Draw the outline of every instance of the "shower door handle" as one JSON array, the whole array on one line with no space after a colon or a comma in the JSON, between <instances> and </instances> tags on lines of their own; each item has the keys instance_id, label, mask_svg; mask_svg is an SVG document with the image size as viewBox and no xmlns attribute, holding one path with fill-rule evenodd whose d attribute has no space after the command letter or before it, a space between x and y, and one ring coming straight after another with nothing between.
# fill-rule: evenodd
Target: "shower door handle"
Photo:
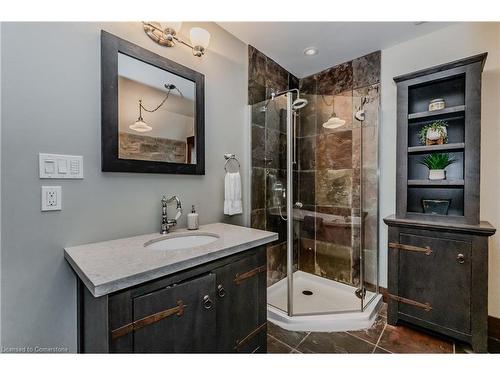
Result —
<instances>
[{"instance_id":1,"label":"shower door handle","mask_svg":"<svg viewBox=\"0 0 500 375\"><path fill-rule=\"evenodd\" d=\"M297 141L296 132L297 113L295 111L293 114L293 158L292 163L295 164L296 164Z\"/></svg>"}]
</instances>

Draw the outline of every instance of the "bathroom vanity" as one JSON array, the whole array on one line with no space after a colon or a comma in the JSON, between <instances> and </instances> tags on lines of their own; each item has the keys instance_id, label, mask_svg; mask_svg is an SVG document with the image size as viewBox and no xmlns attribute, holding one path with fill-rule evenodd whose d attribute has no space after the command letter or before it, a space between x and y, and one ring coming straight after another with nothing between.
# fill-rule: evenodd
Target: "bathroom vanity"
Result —
<instances>
[{"instance_id":1,"label":"bathroom vanity","mask_svg":"<svg viewBox=\"0 0 500 375\"><path fill-rule=\"evenodd\" d=\"M219 223L201 226L199 231L177 230L168 235L152 234L66 248L65 257L78 276L78 340L79 352L86 353L240 353L266 352L266 261L265 244L277 239L276 233Z\"/></svg>"}]
</instances>

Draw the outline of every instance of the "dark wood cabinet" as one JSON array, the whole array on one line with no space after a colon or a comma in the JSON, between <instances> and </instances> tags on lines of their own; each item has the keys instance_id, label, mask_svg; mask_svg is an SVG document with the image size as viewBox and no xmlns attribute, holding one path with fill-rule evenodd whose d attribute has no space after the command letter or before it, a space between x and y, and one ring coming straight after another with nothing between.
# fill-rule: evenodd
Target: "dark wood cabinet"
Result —
<instances>
[{"instance_id":1,"label":"dark wood cabinet","mask_svg":"<svg viewBox=\"0 0 500 375\"><path fill-rule=\"evenodd\" d=\"M209 274L179 283L133 299L133 322L147 321L145 326L133 331L133 352L138 353L206 353L214 350L213 345L216 335L216 313L213 301L215 293L215 274Z\"/></svg>"},{"instance_id":2,"label":"dark wood cabinet","mask_svg":"<svg viewBox=\"0 0 500 375\"><path fill-rule=\"evenodd\" d=\"M108 295L94 298L81 282L79 288L79 351L89 353L224 353L241 352L245 353L266 352L266 268L265 247L259 247L239 254L231 256Z\"/></svg>"},{"instance_id":3,"label":"dark wood cabinet","mask_svg":"<svg viewBox=\"0 0 500 375\"><path fill-rule=\"evenodd\" d=\"M261 346L266 339L267 310L261 307L266 305L266 263L265 254L261 252L232 263L223 266L215 270L217 287L217 325L220 329L217 336L217 351L227 353L236 351L241 352L265 352L266 348Z\"/></svg>"},{"instance_id":4,"label":"dark wood cabinet","mask_svg":"<svg viewBox=\"0 0 500 375\"><path fill-rule=\"evenodd\" d=\"M479 176L480 166L481 73L487 54L482 54L394 78L397 85L398 122L397 127L397 165L396 214L383 219L388 226L388 324L407 322L470 343L476 352L487 352L488 236L495 234L495 230L488 222L480 222ZM454 159L454 163L446 167L446 180L429 180L428 169L421 164L425 156L446 153ZM420 133L437 120L447 122L447 137L438 144L422 144ZM448 202L448 212L433 213L427 212L423 201ZM446 104L444 109L430 111L428 107L432 99L443 98Z\"/></svg>"},{"instance_id":5,"label":"dark wood cabinet","mask_svg":"<svg viewBox=\"0 0 500 375\"><path fill-rule=\"evenodd\" d=\"M423 237L422 232L399 231L399 244L429 249L428 253L412 251L397 251L397 257L398 295L403 296L411 300L424 302L429 305L424 308L407 304L400 304L399 312L415 319L426 320L430 323L447 329L470 333L470 313L469 308L471 301L470 296L471 274L471 241L466 239L458 239L435 232ZM440 287L444 282L447 288ZM450 309L453 313L449 314Z\"/></svg>"},{"instance_id":6,"label":"dark wood cabinet","mask_svg":"<svg viewBox=\"0 0 500 375\"><path fill-rule=\"evenodd\" d=\"M487 222L482 222L476 226L468 226L459 224L433 223L433 225L409 219L400 219L393 216L383 219L389 227L388 248L389 253L388 292L388 323L394 325L403 321L470 343L476 352L487 352L488 258L488 237L495 233L495 229Z\"/></svg>"}]
</instances>

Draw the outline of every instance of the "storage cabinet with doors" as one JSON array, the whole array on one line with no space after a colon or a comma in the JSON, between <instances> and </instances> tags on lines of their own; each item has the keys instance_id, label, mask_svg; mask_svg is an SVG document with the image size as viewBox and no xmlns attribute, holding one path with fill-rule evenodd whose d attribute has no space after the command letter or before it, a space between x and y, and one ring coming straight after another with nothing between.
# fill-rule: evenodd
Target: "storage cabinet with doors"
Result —
<instances>
[{"instance_id":1,"label":"storage cabinet with doors","mask_svg":"<svg viewBox=\"0 0 500 375\"><path fill-rule=\"evenodd\" d=\"M383 219L389 226L388 249L388 322L392 326L404 321L471 344L475 352L487 352L487 339L488 249L488 237L495 233L495 229L487 222L482 222L476 226L442 223L429 226L422 222L409 219L397 219L393 216Z\"/></svg>"},{"instance_id":2,"label":"storage cabinet with doors","mask_svg":"<svg viewBox=\"0 0 500 375\"><path fill-rule=\"evenodd\" d=\"M89 353L197 353L266 352L266 268L265 247L259 247L159 279L102 297L94 298L82 283L79 287L79 351Z\"/></svg>"},{"instance_id":3,"label":"storage cabinet with doors","mask_svg":"<svg viewBox=\"0 0 500 375\"><path fill-rule=\"evenodd\" d=\"M487 351L488 236L495 234L495 230L488 222L480 222L479 200L481 120L481 75L487 54L481 54L394 78L397 85L397 133L396 214L383 219L388 226L388 324L407 322L470 343L476 352ZM422 163L424 159L445 153L455 161L446 168L445 180L429 180L429 170ZM444 120L446 132L437 144L428 141L427 126L442 126ZM445 109L431 110L428 103L439 98L445 102ZM441 209L432 209L433 205L440 205Z\"/></svg>"}]
</instances>

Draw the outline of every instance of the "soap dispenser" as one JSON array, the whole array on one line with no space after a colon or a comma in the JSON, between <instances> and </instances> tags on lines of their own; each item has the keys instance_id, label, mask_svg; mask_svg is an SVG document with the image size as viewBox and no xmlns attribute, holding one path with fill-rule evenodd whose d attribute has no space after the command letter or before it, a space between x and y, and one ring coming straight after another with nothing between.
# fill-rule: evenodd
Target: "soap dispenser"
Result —
<instances>
[{"instance_id":1,"label":"soap dispenser","mask_svg":"<svg viewBox=\"0 0 500 375\"><path fill-rule=\"evenodd\" d=\"M187 216L187 229L191 230L195 230L199 229L199 216L195 209L195 207L196 206L192 205L192 211Z\"/></svg>"}]
</instances>

